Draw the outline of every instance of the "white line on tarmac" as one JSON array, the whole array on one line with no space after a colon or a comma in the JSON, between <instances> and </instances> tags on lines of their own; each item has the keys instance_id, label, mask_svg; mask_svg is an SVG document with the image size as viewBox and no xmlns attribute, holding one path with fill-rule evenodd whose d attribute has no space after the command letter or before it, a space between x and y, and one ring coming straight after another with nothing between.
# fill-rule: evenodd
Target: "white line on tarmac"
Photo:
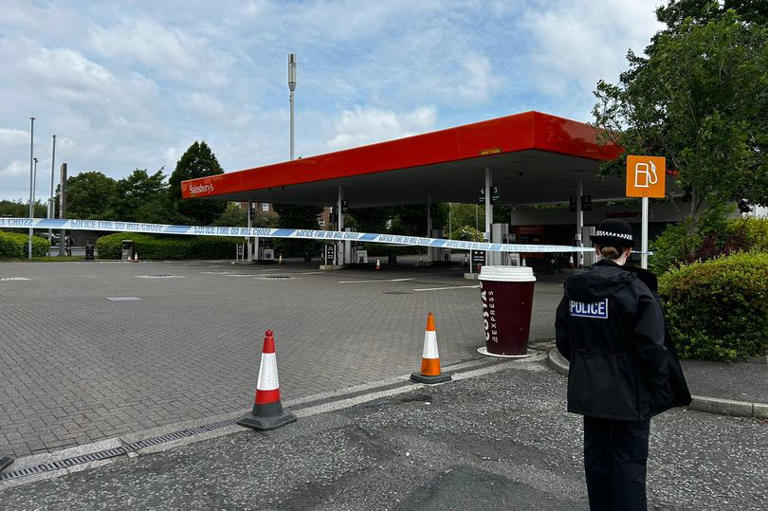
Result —
<instances>
[{"instance_id":1,"label":"white line on tarmac","mask_svg":"<svg viewBox=\"0 0 768 511\"><path fill-rule=\"evenodd\" d=\"M325 272L319 271L315 271L313 272L304 272L300 274L305 275L309 275L320 274L327 273Z\"/></svg>"},{"instance_id":2,"label":"white line on tarmac","mask_svg":"<svg viewBox=\"0 0 768 511\"><path fill-rule=\"evenodd\" d=\"M414 278L402 278L400 279L380 279L366 280L344 281L338 281L339 284L350 284L363 283L386 282L398 282L411 281L416 279Z\"/></svg>"},{"instance_id":3,"label":"white line on tarmac","mask_svg":"<svg viewBox=\"0 0 768 511\"><path fill-rule=\"evenodd\" d=\"M478 288L481 286L477 285L467 285L463 286L455 286L443 287L427 288L423 288L413 289L413 291L430 291L449 290L453 289L472 288Z\"/></svg>"}]
</instances>

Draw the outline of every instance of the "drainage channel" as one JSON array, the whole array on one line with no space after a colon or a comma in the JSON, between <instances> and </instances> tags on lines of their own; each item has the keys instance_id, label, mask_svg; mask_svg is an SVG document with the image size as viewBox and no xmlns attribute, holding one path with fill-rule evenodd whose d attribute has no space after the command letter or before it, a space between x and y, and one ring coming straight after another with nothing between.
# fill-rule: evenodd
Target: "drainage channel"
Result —
<instances>
[{"instance_id":1,"label":"drainage channel","mask_svg":"<svg viewBox=\"0 0 768 511\"><path fill-rule=\"evenodd\" d=\"M17 470L13 470L0 473L0 483L38 474L65 469L74 466L121 456L152 446L177 440L212 431L236 424L237 419L231 419L186 429L134 442L113 448L87 454L72 457L57 461L50 462Z\"/></svg>"},{"instance_id":2,"label":"drainage channel","mask_svg":"<svg viewBox=\"0 0 768 511\"><path fill-rule=\"evenodd\" d=\"M178 440L236 425L238 418L232 418L195 427L188 428L111 448L91 453L85 454L15 470L8 470L0 473L0 483L17 480L27 477L66 469L70 467L127 455L145 448ZM329 403L336 400L349 399L379 392L411 384L407 377L403 376L372 384L365 384L350 388L342 395L335 392L331 392L314 396L307 400L299 399L290 409L296 411ZM490 359L470 359L447 366L443 370L453 372L457 376L462 372L471 373L480 369L496 365L502 365L501 361Z\"/></svg>"}]
</instances>

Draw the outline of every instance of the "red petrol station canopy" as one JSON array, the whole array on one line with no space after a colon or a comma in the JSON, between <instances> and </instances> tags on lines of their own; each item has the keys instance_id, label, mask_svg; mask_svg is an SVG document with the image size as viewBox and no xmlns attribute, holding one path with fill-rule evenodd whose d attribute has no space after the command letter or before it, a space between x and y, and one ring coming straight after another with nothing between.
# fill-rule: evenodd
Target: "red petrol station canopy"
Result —
<instances>
[{"instance_id":1,"label":"red petrol station canopy","mask_svg":"<svg viewBox=\"0 0 768 511\"><path fill-rule=\"evenodd\" d=\"M616 158L624 150L616 145L598 143L595 128L587 124L533 111L361 147L182 182L182 197L280 203L327 205L336 202L340 185L351 208L387 205L425 203L428 193L434 201L474 203L484 183L484 168L491 167L493 184L500 187L500 204L523 204L567 201L575 192L575 181L584 180L584 192L596 199L611 199L624 197L624 181L620 177L598 178L597 173L599 162Z\"/></svg>"}]
</instances>

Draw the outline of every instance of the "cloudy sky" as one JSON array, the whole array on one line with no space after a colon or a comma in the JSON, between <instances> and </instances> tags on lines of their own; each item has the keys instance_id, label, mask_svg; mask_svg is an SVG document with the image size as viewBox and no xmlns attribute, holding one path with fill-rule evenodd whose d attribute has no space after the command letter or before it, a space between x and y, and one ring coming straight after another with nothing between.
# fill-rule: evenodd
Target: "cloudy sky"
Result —
<instances>
[{"instance_id":1,"label":"cloudy sky","mask_svg":"<svg viewBox=\"0 0 768 511\"><path fill-rule=\"evenodd\" d=\"M48 195L51 164L51 134L57 134L56 164L67 161L71 174L94 169L116 178L138 168L172 171L179 157L194 140L208 141L226 172L288 159L287 53L298 53L298 83L296 95L296 154L306 156L531 110L537 110L578 120L591 121L592 92L598 79L614 81L625 66L626 49L642 50L658 27L653 12L654 0L307 0L136 1L132 2L3 0L0 21L0 58L4 67L0 85L0 200L29 197L29 116L35 116L35 154L38 159L38 197Z\"/></svg>"}]
</instances>

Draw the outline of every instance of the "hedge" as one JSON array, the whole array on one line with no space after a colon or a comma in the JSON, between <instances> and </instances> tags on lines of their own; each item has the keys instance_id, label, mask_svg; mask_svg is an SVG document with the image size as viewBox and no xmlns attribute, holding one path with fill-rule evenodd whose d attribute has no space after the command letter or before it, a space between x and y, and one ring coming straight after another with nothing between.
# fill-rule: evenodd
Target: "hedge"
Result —
<instances>
[{"instance_id":1,"label":"hedge","mask_svg":"<svg viewBox=\"0 0 768 511\"><path fill-rule=\"evenodd\" d=\"M19 259L28 257L28 234L15 233L0 231L0 259ZM46 239L39 236L33 236L32 253L33 257L45 257L50 250L50 242Z\"/></svg>"},{"instance_id":2,"label":"hedge","mask_svg":"<svg viewBox=\"0 0 768 511\"><path fill-rule=\"evenodd\" d=\"M682 357L729 361L768 354L768 253L752 252L725 256L718 259L684 265L661 276L659 282L659 292L664 304L670 330Z\"/></svg>"},{"instance_id":3,"label":"hedge","mask_svg":"<svg viewBox=\"0 0 768 511\"><path fill-rule=\"evenodd\" d=\"M661 274L677 266L699 260L709 260L720 256L738 252L757 251L768 252L768 219L751 218L729 219L714 217L703 220L697 232L689 234L685 222L668 226L662 234L650 244L654 254L649 260L650 269L657 274Z\"/></svg>"},{"instance_id":4,"label":"hedge","mask_svg":"<svg viewBox=\"0 0 768 511\"><path fill-rule=\"evenodd\" d=\"M136 253L140 259L156 260L171 259L207 259L230 258L235 259L235 244L245 242L242 238L197 236L193 237L158 237L136 233L122 232L103 236L97 240L95 246L98 258L103 259L120 259L122 252L122 240L133 240Z\"/></svg>"}]
</instances>

